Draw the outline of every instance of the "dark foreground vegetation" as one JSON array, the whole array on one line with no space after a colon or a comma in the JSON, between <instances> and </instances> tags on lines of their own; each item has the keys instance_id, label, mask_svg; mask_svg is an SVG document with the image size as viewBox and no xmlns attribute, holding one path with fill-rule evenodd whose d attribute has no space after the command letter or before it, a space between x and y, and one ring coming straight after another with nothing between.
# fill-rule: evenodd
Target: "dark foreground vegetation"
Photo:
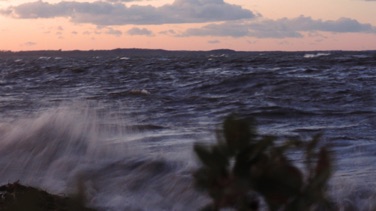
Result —
<instances>
[{"instance_id":1,"label":"dark foreground vegetation","mask_svg":"<svg viewBox=\"0 0 376 211\"><path fill-rule=\"evenodd\" d=\"M203 166L194 173L195 183L200 190L207 192L212 199L212 203L201 210L215 211L225 208L234 208L241 211L259 210L263 201L270 211L277 210L295 211L304 210L336 210L326 195L326 186L332 170L331 156L326 146L319 146L320 136L314 136L310 141L294 140L281 141L272 136L259 136L256 131L255 124L251 121L240 119L234 116L230 116L223 122L223 130L217 135L218 143L211 146L196 144L194 150ZM300 150L304 155L305 168L300 170L287 156L287 150Z\"/></svg>"},{"instance_id":2,"label":"dark foreground vegetation","mask_svg":"<svg viewBox=\"0 0 376 211\"><path fill-rule=\"evenodd\" d=\"M266 207L270 210L298 211L303 210L336 210L335 206L328 198L326 194L327 183L332 171L332 160L328 148L320 144L320 136L318 135L307 141L295 139L284 141L272 136L261 136L257 134L254 122L236 117L232 115L226 118L223 124L223 128L217 135L217 144L212 145L196 144L194 150L202 166L193 173L194 181L197 188L211 196L212 202L201 209L208 211L217 211L223 208L229 208L241 211L254 211ZM84 206L84 196L83 192L72 197L57 196L35 188L24 186L17 182L12 184L5 185L0 187L0 210L7 211L95 211ZM304 168L299 168L288 157L286 152L296 150L304 155Z\"/></svg>"}]
</instances>

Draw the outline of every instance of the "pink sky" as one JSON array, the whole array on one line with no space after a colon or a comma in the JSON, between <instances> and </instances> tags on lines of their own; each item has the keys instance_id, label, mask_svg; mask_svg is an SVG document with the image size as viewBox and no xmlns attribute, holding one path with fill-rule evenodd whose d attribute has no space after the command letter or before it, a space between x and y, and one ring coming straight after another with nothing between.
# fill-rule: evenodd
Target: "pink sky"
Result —
<instances>
[{"instance_id":1,"label":"pink sky","mask_svg":"<svg viewBox=\"0 0 376 211\"><path fill-rule=\"evenodd\" d=\"M105 0L98 1L86 0L73 1L51 0L0 0L0 50L34 50L55 49L74 50L129 48L153 48L175 50L206 50L224 48L249 51L280 50L292 51L299 50L376 50L376 0L309 0L291 0L287 1L273 0L254 1L246 0Z\"/></svg>"}]
</instances>

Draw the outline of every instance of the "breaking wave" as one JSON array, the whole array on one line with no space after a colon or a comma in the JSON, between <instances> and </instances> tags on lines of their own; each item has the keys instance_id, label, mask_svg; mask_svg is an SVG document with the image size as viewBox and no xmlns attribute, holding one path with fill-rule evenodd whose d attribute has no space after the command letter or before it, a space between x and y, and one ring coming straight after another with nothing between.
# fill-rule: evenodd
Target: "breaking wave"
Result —
<instances>
[{"instance_id":1,"label":"breaking wave","mask_svg":"<svg viewBox=\"0 0 376 211\"><path fill-rule=\"evenodd\" d=\"M206 199L197 199L197 193L192 186L189 163L180 162L176 159L153 155L132 140L135 135L141 136L147 130L155 130L155 127L141 126L128 127L120 124L125 124L125 120L117 121L118 125L106 126L106 116L100 116L92 109L77 106L73 108L62 107L41 112L28 118L20 119L10 123L1 125L0 132L0 163L1 167L0 180L4 183L20 181L24 184L43 188L53 193L62 194L74 193L80 185L84 185L86 198L89 205L105 210L136 210L140 209L151 210L194 210L199 208Z\"/></svg>"}]
</instances>

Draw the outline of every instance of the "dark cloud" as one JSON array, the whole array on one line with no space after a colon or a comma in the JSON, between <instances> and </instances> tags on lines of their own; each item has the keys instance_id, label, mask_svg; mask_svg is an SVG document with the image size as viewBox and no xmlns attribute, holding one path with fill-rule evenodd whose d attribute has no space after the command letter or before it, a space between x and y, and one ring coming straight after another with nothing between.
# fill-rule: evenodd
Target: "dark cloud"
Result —
<instances>
[{"instance_id":1,"label":"dark cloud","mask_svg":"<svg viewBox=\"0 0 376 211\"><path fill-rule=\"evenodd\" d=\"M299 37L303 37L302 32L315 32L320 31L324 32L345 33L355 32L372 33L376 33L376 27L369 24L365 24L349 18L342 18L332 21L315 20L309 17L302 16L291 19L284 18L276 20L262 20L242 22L229 22L218 24L209 24L201 28L192 28L187 30L179 36L217 36L240 37L276 38Z\"/></svg>"},{"instance_id":2,"label":"dark cloud","mask_svg":"<svg viewBox=\"0 0 376 211\"><path fill-rule=\"evenodd\" d=\"M186 23L199 23L234 20L255 18L255 16L252 12L239 6L226 3L222 0L176 0L171 4L167 4L160 7L132 5L128 7L118 1L120 0L115 0L115 2L106 2L102 1L90 2L83 2L63 1L55 4L39 1L27 3L1 10L1 14L18 18L26 19L43 18L66 17L72 21L78 23L90 23L98 25L115 25L138 24L149 24Z\"/></svg>"},{"instance_id":3,"label":"dark cloud","mask_svg":"<svg viewBox=\"0 0 376 211\"><path fill-rule=\"evenodd\" d=\"M136 27L132 28L126 32L130 35L136 35L151 36L153 35L152 31L149 30L145 28L141 28Z\"/></svg>"},{"instance_id":4,"label":"dark cloud","mask_svg":"<svg viewBox=\"0 0 376 211\"><path fill-rule=\"evenodd\" d=\"M286 19L286 18L275 21L288 26L297 31L317 31L336 32L340 33L357 32L361 32L376 33L376 27L371 25L372 24L367 24L361 23L354 19L346 18L341 18L337 20L333 21L314 20L309 17L302 16L292 19Z\"/></svg>"},{"instance_id":5,"label":"dark cloud","mask_svg":"<svg viewBox=\"0 0 376 211\"><path fill-rule=\"evenodd\" d=\"M120 36L123 34L122 31L111 28L109 28L104 32L107 34L117 36L119 37Z\"/></svg>"}]
</instances>

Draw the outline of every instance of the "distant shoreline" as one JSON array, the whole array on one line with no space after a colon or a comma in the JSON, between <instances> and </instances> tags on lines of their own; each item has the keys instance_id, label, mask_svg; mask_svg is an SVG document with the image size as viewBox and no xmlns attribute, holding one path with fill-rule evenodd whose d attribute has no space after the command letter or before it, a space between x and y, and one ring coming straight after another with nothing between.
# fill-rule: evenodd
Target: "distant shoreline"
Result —
<instances>
[{"instance_id":1,"label":"distant shoreline","mask_svg":"<svg viewBox=\"0 0 376 211\"><path fill-rule=\"evenodd\" d=\"M57 57L62 56L124 56L139 56L143 55L156 56L163 54L164 55L179 55L202 54L216 55L227 54L233 54L256 53L296 53L319 52L326 52L330 53L341 52L341 53L348 52L372 52L376 53L376 50L353 51L331 50L300 51L238 51L230 49L218 49L203 51L205 50L174 50L152 49L126 48L122 49L118 49L106 50L41 50L19 51L0 51L0 57L4 57L23 56L29 57L38 56Z\"/></svg>"},{"instance_id":2,"label":"distant shoreline","mask_svg":"<svg viewBox=\"0 0 376 211\"><path fill-rule=\"evenodd\" d=\"M43 50L21 51L0 51L0 57L3 56L9 57L14 56L19 56L23 57L24 56L28 57L39 56L53 57L66 56L141 56L148 55L153 56L157 56L162 54L165 55L172 55L195 54L199 53L204 54L224 54L241 53L240 51L236 51L228 49L221 49L206 51L184 51L176 50L150 49L145 49L131 48L129 49L123 49L101 50L69 50L65 51L61 50Z\"/></svg>"}]
</instances>

